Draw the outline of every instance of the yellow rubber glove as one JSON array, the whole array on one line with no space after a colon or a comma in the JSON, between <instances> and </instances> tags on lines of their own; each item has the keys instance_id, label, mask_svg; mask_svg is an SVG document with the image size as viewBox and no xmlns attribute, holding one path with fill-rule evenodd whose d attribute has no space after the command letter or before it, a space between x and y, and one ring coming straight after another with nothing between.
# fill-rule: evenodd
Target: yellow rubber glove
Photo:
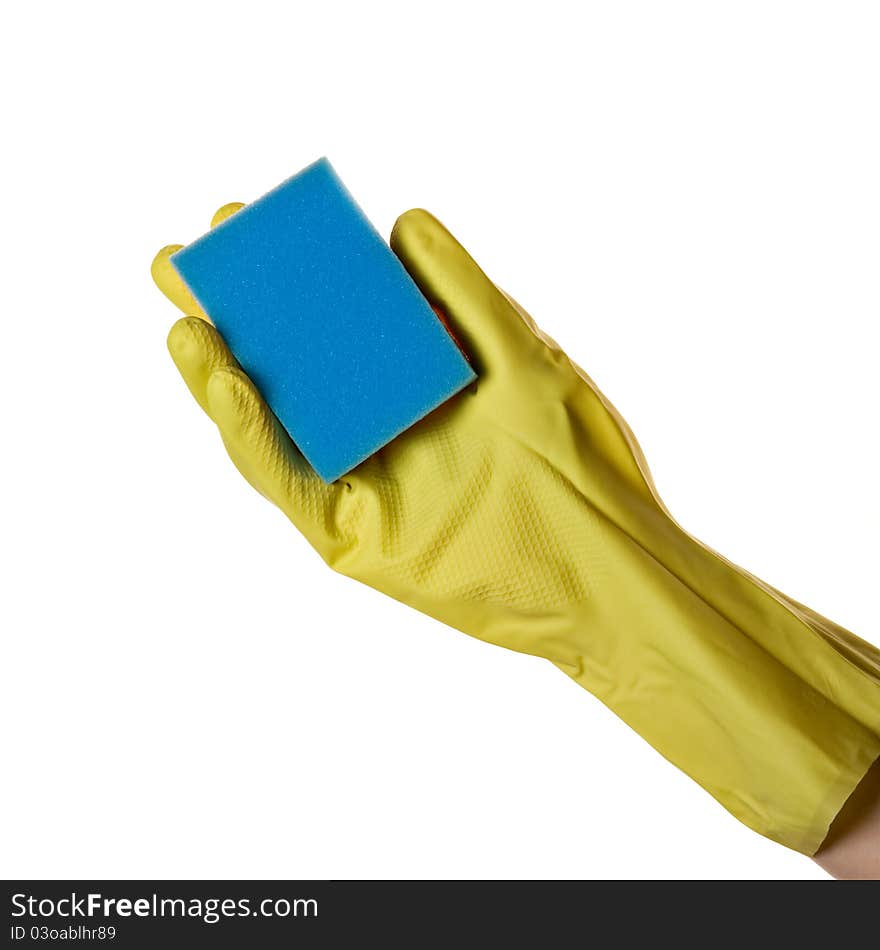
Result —
<instances>
[{"instance_id":1,"label":"yellow rubber glove","mask_svg":"<svg viewBox=\"0 0 880 950\"><path fill-rule=\"evenodd\" d=\"M810 855L818 849L834 816L880 752L880 651L769 587L699 543L676 524L658 497L639 447L625 422L581 370L490 280L439 222L420 209L399 218L390 244L428 300L447 317L479 373L478 381L333 485L325 485L314 475L214 329L204 318L167 260L177 246L161 250L152 267L157 284L188 316L174 324L168 339L170 352L193 395L217 426L233 461L249 482L284 512L330 566L477 638L548 659L600 699L742 821L760 833ZM217 213L215 224L241 206L230 204Z\"/></svg>"}]
</instances>

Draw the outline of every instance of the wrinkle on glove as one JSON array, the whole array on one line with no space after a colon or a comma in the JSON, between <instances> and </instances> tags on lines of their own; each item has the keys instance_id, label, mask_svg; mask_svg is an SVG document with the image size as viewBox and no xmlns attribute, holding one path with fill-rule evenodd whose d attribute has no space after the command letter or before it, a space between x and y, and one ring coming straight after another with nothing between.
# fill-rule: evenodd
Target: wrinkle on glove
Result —
<instances>
[{"instance_id":1,"label":"wrinkle on glove","mask_svg":"<svg viewBox=\"0 0 880 950\"><path fill-rule=\"evenodd\" d=\"M417 209L398 219L390 244L428 300L447 318L479 374L479 380L332 486L314 475L214 329L197 310L167 260L178 245L161 250L152 268L157 284L188 316L174 324L168 340L170 352L197 401L217 425L233 462L254 487L284 511L330 566L477 638L548 659L592 693L749 827L806 855L816 853L838 811L880 752L880 651L732 564L687 534L664 508L632 431L583 371L486 277L455 239L429 213ZM242 206L229 204L215 216L215 224Z\"/></svg>"}]
</instances>

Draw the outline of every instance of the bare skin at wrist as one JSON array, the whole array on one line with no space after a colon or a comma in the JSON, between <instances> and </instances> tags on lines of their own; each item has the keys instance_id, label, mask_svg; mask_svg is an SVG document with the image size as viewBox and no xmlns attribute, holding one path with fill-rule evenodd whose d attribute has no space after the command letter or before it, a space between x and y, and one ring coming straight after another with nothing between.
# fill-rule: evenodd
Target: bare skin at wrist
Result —
<instances>
[{"instance_id":1,"label":"bare skin at wrist","mask_svg":"<svg viewBox=\"0 0 880 950\"><path fill-rule=\"evenodd\" d=\"M828 835L813 859L833 877L843 880L880 880L880 759L868 772L846 803L832 825Z\"/></svg>"}]
</instances>

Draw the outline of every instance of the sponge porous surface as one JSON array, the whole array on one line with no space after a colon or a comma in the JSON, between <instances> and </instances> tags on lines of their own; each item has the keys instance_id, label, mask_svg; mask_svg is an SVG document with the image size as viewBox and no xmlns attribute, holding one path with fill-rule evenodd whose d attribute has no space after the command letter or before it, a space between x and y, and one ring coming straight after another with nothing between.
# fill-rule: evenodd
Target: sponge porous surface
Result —
<instances>
[{"instance_id":1,"label":"sponge porous surface","mask_svg":"<svg viewBox=\"0 0 880 950\"><path fill-rule=\"evenodd\" d=\"M308 461L324 481L336 480L473 380L474 372L399 261L354 201L326 159L320 159L173 256L171 262Z\"/></svg>"}]
</instances>

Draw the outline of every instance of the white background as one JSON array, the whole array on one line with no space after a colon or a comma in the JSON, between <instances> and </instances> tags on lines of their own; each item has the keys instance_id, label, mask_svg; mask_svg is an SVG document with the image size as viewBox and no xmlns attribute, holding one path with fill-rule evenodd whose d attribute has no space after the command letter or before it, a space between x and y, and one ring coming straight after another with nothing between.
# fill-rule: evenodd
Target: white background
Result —
<instances>
[{"instance_id":1,"label":"white background","mask_svg":"<svg viewBox=\"0 0 880 950\"><path fill-rule=\"evenodd\" d=\"M176 314L150 282L149 261L162 244L196 238L220 203L254 198L319 155L327 153L383 234L408 206L429 207L595 378L637 431L665 500L687 528L737 562L874 642L880 641L876 596L880 518L877 430L880 215L880 8L873 2L599 3L248 3L237 3L23 4L3 15L2 388L2 876L10 876L824 878L810 861L754 835L551 665L471 640L326 569L291 526L240 479L165 354L165 335Z\"/></svg>"}]
</instances>

